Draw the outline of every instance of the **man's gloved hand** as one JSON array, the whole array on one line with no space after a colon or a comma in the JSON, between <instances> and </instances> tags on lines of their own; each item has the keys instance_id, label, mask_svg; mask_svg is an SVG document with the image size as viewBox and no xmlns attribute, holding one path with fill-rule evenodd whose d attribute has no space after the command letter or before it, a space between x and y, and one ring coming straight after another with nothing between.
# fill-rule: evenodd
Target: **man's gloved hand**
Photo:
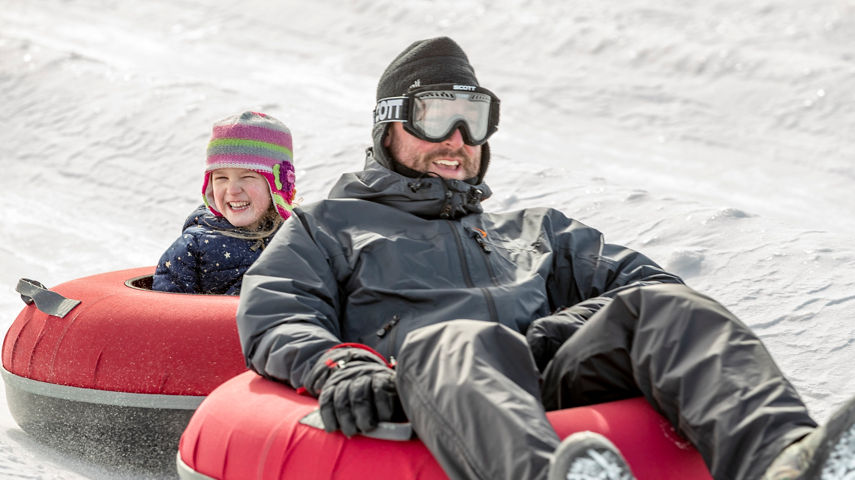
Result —
<instances>
[{"instance_id":1,"label":"man's gloved hand","mask_svg":"<svg viewBox=\"0 0 855 480\"><path fill-rule=\"evenodd\" d=\"M602 307L610 302L612 298L602 297L594 297L548 316L542 317L532 322L526 332L526 339L538 368L542 373L558 350L586 321Z\"/></svg>"},{"instance_id":2,"label":"man's gloved hand","mask_svg":"<svg viewBox=\"0 0 855 480\"><path fill-rule=\"evenodd\" d=\"M395 373L379 355L367 349L358 347L342 347L332 349L322 355L312 368L306 387L311 393L319 398L320 413L326 430L331 432L340 429L348 438L359 432L368 432L375 429L379 422L393 420L397 412L401 412L395 382Z\"/></svg>"}]
</instances>

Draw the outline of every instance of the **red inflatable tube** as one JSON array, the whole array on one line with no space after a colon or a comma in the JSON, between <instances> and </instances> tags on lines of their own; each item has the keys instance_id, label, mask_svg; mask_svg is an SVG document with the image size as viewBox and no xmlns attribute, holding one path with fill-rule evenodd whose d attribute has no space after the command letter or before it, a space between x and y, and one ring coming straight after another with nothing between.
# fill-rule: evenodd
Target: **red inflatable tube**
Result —
<instances>
[{"instance_id":1,"label":"red inflatable tube","mask_svg":"<svg viewBox=\"0 0 855 480\"><path fill-rule=\"evenodd\" d=\"M238 298L234 296L178 294L150 291L153 266L100 274L74 280L54 287L51 291L80 302L62 318L45 313L32 304L23 309L7 331L2 347L2 361L7 401L13 417L25 431L56 446L71 449L99 459L136 457L141 465L154 465L169 457L165 464L174 472L174 454L178 440L192 413L208 393L227 379L246 371L237 333L235 320Z\"/></svg>"},{"instance_id":2,"label":"red inflatable tube","mask_svg":"<svg viewBox=\"0 0 855 480\"><path fill-rule=\"evenodd\" d=\"M228 381L212 392L196 411L181 438L177 464L182 478L200 480L212 478L227 480L247 479L266 480L301 479L366 479L389 478L429 480L448 478L419 440L395 441L356 436L349 439L338 432L328 433L299 421L317 408L317 401L282 384L264 379L252 372L247 372ZM711 478L699 454L690 444L676 435L668 423L641 398L551 412L546 414L561 438L577 431L588 430L604 434L615 443L627 459L639 480L703 480Z\"/></svg>"}]
</instances>

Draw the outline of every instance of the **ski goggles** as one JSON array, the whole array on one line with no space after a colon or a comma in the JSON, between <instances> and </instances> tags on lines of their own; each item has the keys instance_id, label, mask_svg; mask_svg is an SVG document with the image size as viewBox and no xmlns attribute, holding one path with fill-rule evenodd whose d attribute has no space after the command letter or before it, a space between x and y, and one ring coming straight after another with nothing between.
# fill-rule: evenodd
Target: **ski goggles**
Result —
<instances>
[{"instance_id":1,"label":"ski goggles","mask_svg":"<svg viewBox=\"0 0 855 480\"><path fill-rule=\"evenodd\" d=\"M438 84L417 88L400 97L388 97L379 100L374 111L374 124L393 122L401 122L405 130L420 139L431 142L440 142L450 137L456 129L460 128L465 143L474 146L483 144L498 129L500 99L487 89L470 85Z\"/></svg>"}]
</instances>

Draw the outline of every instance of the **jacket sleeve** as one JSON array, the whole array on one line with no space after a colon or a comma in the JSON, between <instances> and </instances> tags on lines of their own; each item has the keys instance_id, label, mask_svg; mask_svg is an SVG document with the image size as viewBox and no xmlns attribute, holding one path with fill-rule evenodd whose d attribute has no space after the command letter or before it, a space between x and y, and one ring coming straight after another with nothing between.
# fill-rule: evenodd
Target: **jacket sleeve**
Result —
<instances>
[{"instance_id":1,"label":"jacket sleeve","mask_svg":"<svg viewBox=\"0 0 855 480\"><path fill-rule=\"evenodd\" d=\"M575 306L574 317L587 320L620 291L640 285L663 283L684 283L679 277L666 271L648 257L636 251L619 245L606 243L601 232L558 214L560 217L554 219L553 244L556 251L556 276L551 285L551 292L556 311Z\"/></svg>"},{"instance_id":2,"label":"jacket sleeve","mask_svg":"<svg viewBox=\"0 0 855 480\"><path fill-rule=\"evenodd\" d=\"M596 313L611 302L613 297L620 291L637 286L660 283L683 283L680 278L665 271L649 258L631 249L617 245L605 243L601 233L576 221L571 220L556 212L552 222L555 253L555 276L549 287L553 304L556 308L552 314L533 321L526 332L527 340L538 368L542 371L563 343L588 321Z\"/></svg>"},{"instance_id":3,"label":"jacket sleeve","mask_svg":"<svg viewBox=\"0 0 855 480\"><path fill-rule=\"evenodd\" d=\"M311 218L296 208L291 218L287 221L244 276L237 314L237 324L242 348L248 367L263 376L287 383L296 389L303 386L315 361L323 352L340 343L339 296L338 279L334 273L335 262L342 262L344 255L336 238L311 224Z\"/></svg>"},{"instance_id":4,"label":"jacket sleeve","mask_svg":"<svg viewBox=\"0 0 855 480\"><path fill-rule=\"evenodd\" d=\"M158 291L185 293L198 293L200 290L197 251L195 239L191 234L183 234L165 251L158 262L153 279L152 289Z\"/></svg>"}]
</instances>

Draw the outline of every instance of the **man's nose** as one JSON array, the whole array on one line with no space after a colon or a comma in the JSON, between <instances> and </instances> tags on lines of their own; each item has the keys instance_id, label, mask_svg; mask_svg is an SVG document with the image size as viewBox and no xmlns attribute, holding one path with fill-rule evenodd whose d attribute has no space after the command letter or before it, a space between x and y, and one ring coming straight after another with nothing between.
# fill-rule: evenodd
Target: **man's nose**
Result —
<instances>
[{"instance_id":1,"label":"man's nose","mask_svg":"<svg viewBox=\"0 0 855 480\"><path fill-rule=\"evenodd\" d=\"M445 140L443 142L452 148L456 149L461 147L464 143L462 133L460 128L456 128L449 137Z\"/></svg>"}]
</instances>

